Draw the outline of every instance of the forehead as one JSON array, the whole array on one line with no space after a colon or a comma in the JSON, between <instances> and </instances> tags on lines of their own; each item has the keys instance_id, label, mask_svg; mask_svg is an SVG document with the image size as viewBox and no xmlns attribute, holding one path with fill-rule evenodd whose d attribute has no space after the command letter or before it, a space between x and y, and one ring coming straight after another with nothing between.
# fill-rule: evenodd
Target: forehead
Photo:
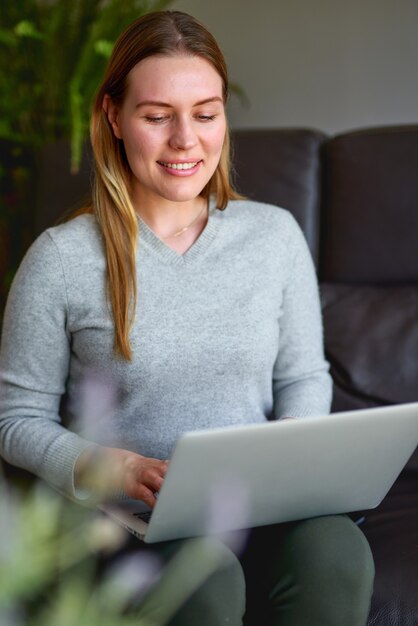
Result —
<instances>
[{"instance_id":1,"label":"forehead","mask_svg":"<svg viewBox=\"0 0 418 626\"><path fill-rule=\"evenodd\" d=\"M222 98L223 94L223 84L220 76L212 64L202 57L181 55L171 56L155 55L139 62L131 71L128 76L128 90L127 97L140 98L150 100L165 100L181 96L187 98L202 100L218 96Z\"/></svg>"}]
</instances>

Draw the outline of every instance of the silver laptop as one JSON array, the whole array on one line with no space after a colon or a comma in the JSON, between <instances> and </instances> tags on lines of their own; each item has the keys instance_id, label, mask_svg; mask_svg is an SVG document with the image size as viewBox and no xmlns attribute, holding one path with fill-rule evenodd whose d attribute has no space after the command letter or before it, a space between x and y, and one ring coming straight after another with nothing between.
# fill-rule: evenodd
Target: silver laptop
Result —
<instances>
[{"instance_id":1,"label":"silver laptop","mask_svg":"<svg viewBox=\"0 0 418 626\"><path fill-rule=\"evenodd\" d=\"M107 504L99 507L146 543L210 534L218 534L228 531L331 514L359 511L376 507L385 496L418 444L418 403L340 413L324 416L185 433L177 442L164 483L152 512L140 501L131 500L123 504Z\"/></svg>"}]
</instances>

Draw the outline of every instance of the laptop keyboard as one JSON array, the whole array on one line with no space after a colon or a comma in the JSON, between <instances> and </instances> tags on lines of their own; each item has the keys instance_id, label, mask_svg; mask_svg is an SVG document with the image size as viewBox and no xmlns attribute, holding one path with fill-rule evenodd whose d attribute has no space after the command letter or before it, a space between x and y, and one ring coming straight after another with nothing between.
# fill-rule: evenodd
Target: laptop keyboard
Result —
<instances>
[{"instance_id":1,"label":"laptop keyboard","mask_svg":"<svg viewBox=\"0 0 418 626\"><path fill-rule=\"evenodd\" d=\"M150 520L152 513L152 511L147 511L143 512L136 512L132 513L133 516L140 519L145 522L148 523Z\"/></svg>"}]
</instances>

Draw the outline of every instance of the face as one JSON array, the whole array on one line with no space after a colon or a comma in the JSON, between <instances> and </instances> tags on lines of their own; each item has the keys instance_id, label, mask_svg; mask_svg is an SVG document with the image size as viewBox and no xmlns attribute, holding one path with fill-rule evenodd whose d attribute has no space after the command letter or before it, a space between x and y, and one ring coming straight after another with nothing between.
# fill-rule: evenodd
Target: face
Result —
<instances>
[{"instance_id":1,"label":"face","mask_svg":"<svg viewBox=\"0 0 418 626\"><path fill-rule=\"evenodd\" d=\"M162 199L174 202L193 202L199 195L212 176L219 162L226 131L226 125L221 78L212 65L204 59L196 56L154 56L145 59L135 66L128 77L128 88L122 107L115 107L108 98L103 104L116 137L123 140L127 157L133 176L133 202L161 203Z\"/></svg>"}]
</instances>

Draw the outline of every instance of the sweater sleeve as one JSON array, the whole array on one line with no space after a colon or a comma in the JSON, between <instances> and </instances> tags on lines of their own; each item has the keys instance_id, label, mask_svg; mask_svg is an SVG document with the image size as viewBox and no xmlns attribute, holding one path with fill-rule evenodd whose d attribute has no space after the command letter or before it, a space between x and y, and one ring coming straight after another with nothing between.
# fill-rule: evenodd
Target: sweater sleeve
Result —
<instances>
[{"instance_id":1,"label":"sweater sleeve","mask_svg":"<svg viewBox=\"0 0 418 626\"><path fill-rule=\"evenodd\" d=\"M291 216L289 237L288 276L283 296L282 313L280 320L280 339L279 350L273 373L274 414L277 420L283 417L302 417L329 413L333 389L328 364L324 358L322 322L318 288L315 270L310 252L303 234L295 220Z\"/></svg>"},{"instance_id":2,"label":"sweater sleeve","mask_svg":"<svg viewBox=\"0 0 418 626\"><path fill-rule=\"evenodd\" d=\"M57 247L46 230L35 242L26 255L17 273L10 292L5 312L0 352L0 452L6 461L34 473L70 496L74 496L73 470L77 457L90 443L64 427L61 423L59 411L61 397L64 393L69 366L71 339L68 327L69 311L63 270Z\"/></svg>"}]
</instances>

